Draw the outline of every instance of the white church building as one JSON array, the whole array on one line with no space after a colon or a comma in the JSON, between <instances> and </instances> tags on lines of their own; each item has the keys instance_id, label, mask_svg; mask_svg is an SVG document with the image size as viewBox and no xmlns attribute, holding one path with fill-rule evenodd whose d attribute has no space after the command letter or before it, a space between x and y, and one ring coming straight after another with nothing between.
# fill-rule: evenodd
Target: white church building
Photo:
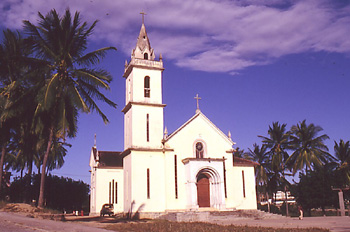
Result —
<instances>
[{"instance_id":1,"label":"white church building","mask_svg":"<svg viewBox=\"0 0 350 232\"><path fill-rule=\"evenodd\" d=\"M142 24L135 49L133 49L130 62L126 63L123 77L125 78L125 106L123 110L124 116L124 151L120 152L108 151L99 151L95 145L92 149L90 158L91 184L90 215L99 214L103 204L113 204L115 213L139 210L144 213L163 213L175 211L218 210L251 209L257 209L254 168L256 163L245 159L233 157L233 143L230 133L226 135L218 128L199 110L197 97L197 110L193 116L176 130L169 134L163 124L163 113L165 105L162 101L162 78L163 66L162 55L157 61L154 51L151 47L144 23Z\"/></svg>"}]
</instances>

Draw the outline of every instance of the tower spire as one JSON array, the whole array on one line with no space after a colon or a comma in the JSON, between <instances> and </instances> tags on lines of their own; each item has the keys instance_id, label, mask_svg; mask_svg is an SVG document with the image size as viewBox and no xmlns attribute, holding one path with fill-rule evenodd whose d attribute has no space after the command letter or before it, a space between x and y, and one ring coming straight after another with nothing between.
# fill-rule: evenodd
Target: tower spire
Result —
<instances>
[{"instance_id":1,"label":"tower spire","mask_svg":"<svg viewBox=\"0 0 350 232\"><path fill-rule=\"evenodd\" d=\"M144 16L147 14L143 11L139 13L142 15L142 23L139 35L137 41L135 49L132 52L132 57L139 59L152 60L156 59L155 58L154 50L151 47L149 39L147 34L146 29L144 22Z\"/></svg>"}]
</instances>

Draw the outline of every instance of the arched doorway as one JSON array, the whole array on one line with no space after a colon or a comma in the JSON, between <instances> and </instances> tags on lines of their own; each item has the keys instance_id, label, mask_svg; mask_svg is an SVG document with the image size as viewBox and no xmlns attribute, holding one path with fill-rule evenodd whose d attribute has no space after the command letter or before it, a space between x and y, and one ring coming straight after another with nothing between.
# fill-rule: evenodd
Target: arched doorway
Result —
<instances>
[{"instance_id":1,"label":"arched doorway","mask_svg":"<svg viewBox=\"0 0 350 232\"><path fill-rule=\"evenodd\" d=\"M202 173L198 175L197 180L197 194L198 206L201 207L210 207L210 184L209 177L206 175Z\"/></svg>"}]
</instances>

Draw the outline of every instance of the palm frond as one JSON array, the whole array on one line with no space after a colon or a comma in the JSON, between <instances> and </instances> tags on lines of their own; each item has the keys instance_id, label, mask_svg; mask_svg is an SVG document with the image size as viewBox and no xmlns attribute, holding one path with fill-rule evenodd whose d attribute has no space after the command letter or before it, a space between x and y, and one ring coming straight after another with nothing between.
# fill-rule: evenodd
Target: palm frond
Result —
<instances>
[{"instance_id":1,"label":"palm frond","mask_svg":"<svg viewBox=\"0 0 350 232\"><path fill-rule=\"evenodd\" d=\"M104 47L106 48L102 48L89 53L81 57L76 61L78 65L87 66L98 64L106 55L108 51L115 50L115 51L118 50L114 47Z\"/></svg>"}]
</instances>

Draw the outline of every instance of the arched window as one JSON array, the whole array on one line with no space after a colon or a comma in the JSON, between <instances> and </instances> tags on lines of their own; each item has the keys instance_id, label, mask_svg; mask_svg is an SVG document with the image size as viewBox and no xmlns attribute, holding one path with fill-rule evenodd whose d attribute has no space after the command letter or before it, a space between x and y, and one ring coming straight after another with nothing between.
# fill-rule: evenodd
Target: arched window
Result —
<instances>
[{"instance_id":1,"label":"arched window","mask_svg":"<svg viewBox=\"0 0 350 232\"><path fill-rule=\"evenodd\" d=\"M202 142L197 142L195 146L196 152L196 158L204 158L204 147Z\"/></svg>"},{"instance_id":2,"label":"arched window","mask_svg":"<svg viewBox=\"0 0 350 232\"><path fill-rule=\"evenodd\" d=\"M144 59L147 60L148 60L148 53L144 53Z\"/></svg>"},{"instance_id":3,"label":"arched window","mask_svg":"<svg viewBox=\"0 0 350 232\"><path fill-rule=\"evenodd\" d=\"M147 75L144 79L144 97L150 98L148 97L150 97L150 77L148 76Z\"/></svg>"}]
</instances>

